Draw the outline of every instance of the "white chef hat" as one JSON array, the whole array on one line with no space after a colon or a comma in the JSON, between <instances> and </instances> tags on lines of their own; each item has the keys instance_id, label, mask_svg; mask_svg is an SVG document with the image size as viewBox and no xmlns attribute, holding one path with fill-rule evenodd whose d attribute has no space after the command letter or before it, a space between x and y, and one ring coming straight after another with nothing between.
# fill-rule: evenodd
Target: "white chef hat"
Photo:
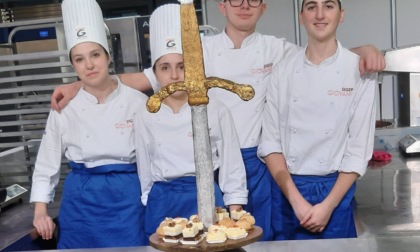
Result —
<instances>
[{"instance_id":1,"label":"white chef hat","mask_svg":"<svg viewBox=\"0 0 420 252\"><path fill-rule=\"evenodd\" d=\"M87 42L94 42L99 44L109 53L109 47L105 28L104 21L100 7L95 0L64 0L61 6L62 9L63 21L67 46L69 53L72 48L80 43Z\"/></svg>"},{"instance_id":2,"label":"white chef hat","mask_svg":"<svg viewBox=\"0 0 420 252\"><path fill-rule=\"evenodd\" d=\"M161 57L167 54L176 53L182 54L181 30L180 9L180 4L166 4L157 8L152 14L150 18L149 25L149 34L151 54L151 61L153 67L155 62Z\"/></svg>"},{"instance_id":3,"label":"white chef hat","mask_svg":"<svg viewBox=\"0 0 420 252\"><path fill-rule=\"evenodd\" d=\"M300 5L302 10L303 6L303 2L306 0L300 0L301 4ZM341 5L342 0L338 0L338 1Z\"/></svg>"}]
</instances>

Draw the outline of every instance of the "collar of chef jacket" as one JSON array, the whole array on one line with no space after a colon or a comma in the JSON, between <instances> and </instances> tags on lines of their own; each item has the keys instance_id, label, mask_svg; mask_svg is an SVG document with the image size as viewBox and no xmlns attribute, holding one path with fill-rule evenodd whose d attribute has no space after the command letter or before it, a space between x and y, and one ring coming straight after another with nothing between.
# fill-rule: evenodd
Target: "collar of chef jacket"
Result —
<instances>
[{"instance_id":1,"label":"collar of chef jacket","mask_svg":"<svg viewBox=\"0 0 420 252\"><path fill-rule=\"evenodd\" d=\"M334 64L338 57L342 49L341 43L337 40L337 49L335 53L335 54L328 58L324 60L318 65L313 64L306 56L306 52L305 55L305 64L309 65L310 66L316 67L327 66L333 64ZM309 45L306 45L305 49L305 53L308 46Z\"/></svg>"},{"instance_id":2,"label":"collar of chef jacket","mask_svg":"<svg viewBox=\"0 0 420 252\"><path fill-rule=\"evenodd\" d=\"M259 33L255 32L253 33L247 37L246 37L242 43L241 48L244 48L253 44L256 40ZM234 44L233 42L227 34L226 31L226 29L224 29L222 34L224 47L230 49L234 49Z\"/></svg>"},{"instance_id":3,"label":"collar of chef jacket","mask_svg":"<svg viewBox=\"0 0 420 252\"><path fill-rule=\"evenodd\" d=\"M109 76L113 79L112 80L117 82L117 88L105 99L105 103L109 103L111 101L116 98L121 91L121 84L119 80L119 79L114 76ZM88 103L97 104L98 104L98 102L97 98L93 95L85 91L83 87L81 90L85 98Z\"/></svg>"}]
</instances>

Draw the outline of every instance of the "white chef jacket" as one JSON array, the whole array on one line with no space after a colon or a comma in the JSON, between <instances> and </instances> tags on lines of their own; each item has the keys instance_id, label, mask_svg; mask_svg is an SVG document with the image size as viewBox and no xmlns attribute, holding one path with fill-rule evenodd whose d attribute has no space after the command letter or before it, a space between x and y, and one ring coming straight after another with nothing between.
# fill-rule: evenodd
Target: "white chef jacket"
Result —
<instances>
[{"instance_id":1,"label":"white chef jacket","mask_svg":"<svg viewBox=\"0 0 420 252\"><path fill-rule=\"evenodd\" d=\"M137 159L142 192L142 202L146 206L149 193L154 182L161 181L167 182L185 176L195 176L195 169L192 126L191 107L187 103L181 107L180 112L175 114L170 107L163 104L157 113L150 113L146 111L142 111L135 116L135 136L137 147ZM223 104L213 99L207 107L209 132L214 170L219 169L219 187L224 194L223 198L226 205L237 204L246 205L248 193L246 185L246 174L239 147L237 136L229 110Z\"/></svg>"},{"instance_id":2,"label":"white chef jacket","mask_svg":"<svg viewBox=\"0 0 420 252\"><path fill-rule=\"evenodd\" d=\"M295 45L288 42L284 39L279 39L273 36L262 35L256 32L247 37L243 42L240 49L234 49L234 44L224 31L220 34L212 36L205 36L202 42L206 76L224 78L235 82L239 84L247 84L252 86L255 91L255 95L253 99L249 101L244 101L235 94L220 88L212 88L208 93L211 100L215 98L227 105L232 114L233 120L235 124L241 148L245 148L254 147L258 145L261 132L261 124L266 92L269 81L269 77L274 66L283 61L295 53L299 48ZM153 75L153 71L145 71L145 73L151 83L154 90L156 91L160 88Z\"/></svg>"},{"instance_id":3,"label":"white chef jacket","mask_svg":"<svg viewBox=\"0 0 420 252\"><path fill-rule=\"evenodd\" d=\"M111 76L118 82L118 86L106 99L105 104L99 104L96 98L82 88L78 93L61 112L51 111L48 118L45 131L40 145L33 175L33 181L30 202L52 202L54 195L54 189L60 180L60 166L63 153L68 160L78 163L84 163L87 168L108 164L127 164L136 162L133 123L134 114L140 110L145 110L147 97L142 93L122 84L116 76Z\"/></svg>"},{"instance_id":4,"label":"white chef jacket","mask_svg":"<svg viewBox=\"0 0 420 252\"><path fill-rule=\"evenodd\" d=\"M318 65L314 65L308 61L305 55L305 50L301 50L297 55L282 68L275 69L268 89L266 105L263 118L263 132L258 152L259 156L264 157L271 153L283 153L289 170L291 174L306 175L326 175L336 171L345 172L356 172L361 176L365 173L367 164L372 155L374 138L375 122L375 104L376 74L361 77L359 71L359 57L341 46L338 41L338 48L335 54Z\"/></svg>"}]
</instances>

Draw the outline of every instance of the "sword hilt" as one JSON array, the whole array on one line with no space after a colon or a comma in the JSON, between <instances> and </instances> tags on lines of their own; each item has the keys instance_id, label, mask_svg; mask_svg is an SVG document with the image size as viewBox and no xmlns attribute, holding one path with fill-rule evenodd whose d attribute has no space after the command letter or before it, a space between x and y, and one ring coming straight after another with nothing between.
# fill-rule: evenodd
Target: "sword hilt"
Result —
<instances>
[{"instance_id":1,"label":"sword hilt","mask_svg":"<svg viewBox=\"0 0 420 252\"><path fill-rule=\"evenodd\" d=\"M178 91L187 91L187 89L184 83L185 82L176 82L164 87L163 87L157 92L150 97L149 98L146 105L149 112L154 113L158 112L161 106L162 101L167 97L174 93Z\"/></svg>"},{"instance_id":2,"label":"sword hilt","mask_svg":"<svg viewBox=\"0 0 420 252\"><path fill-rule=\"evenodd\" d=\"M190 90L190 86L185 84L185 82L176 82L162 88L148 99L147 103L147 107L148 111L152 113L156 113L160 108L162 102L165 98L178 91L184 91L188 93L188 102L190 106L194 106L208 104L209 100L206 92L203 94L202 89L201 92L197 92L197 90ZM237 84L231 81L215 77L211 77L204 80L204 85L206 90L216 87L224 89L237 94L242 100L247 101L251 100L254 97L255 93L254 89L249 85Z\"/></svg>"}]
</instances>

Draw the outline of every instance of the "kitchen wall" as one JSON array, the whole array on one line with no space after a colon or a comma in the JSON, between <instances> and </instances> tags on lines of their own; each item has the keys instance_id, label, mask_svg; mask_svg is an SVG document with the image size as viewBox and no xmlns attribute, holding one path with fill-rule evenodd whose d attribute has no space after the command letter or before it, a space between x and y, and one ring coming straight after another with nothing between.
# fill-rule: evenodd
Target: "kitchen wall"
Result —
<instances>
[{"instance_id":1,"label":"kitchen wall","mask_svg":"<svg viewBox=\"0 0 420 252\"><path fill-rule=\"evenodd\" d=\"M343 7L345 10L345 19L338 32L338 38L344 46L350 48L366 44L374 44L378 49L384 50L392 48L392 42L391 29L392 25L391 13L393 2L395 3L396 23L396 32L397 36L396 43L396 47L402 47L410 45L420 44L420 1L416 0L343 0ZM267 11L260 21L257 30L264 34L268 34L286 38L288 41L296 43L295 20L295 12L294 8L296 0L264 0L267 4ZM382 97L383 101L382 110L382 118L387 119L392 119L399 115L394 113L393 96L394 82L392 76L385 76L382 91ZM217 4L220 0L207 0L205 7L207 11L207 20L208 24L214 26L220 30L224 28L224 21L218 9ZM303 29L299 34L301 37L301 44L306 45L306 34Z\"/></svg>"}]
</instances>

